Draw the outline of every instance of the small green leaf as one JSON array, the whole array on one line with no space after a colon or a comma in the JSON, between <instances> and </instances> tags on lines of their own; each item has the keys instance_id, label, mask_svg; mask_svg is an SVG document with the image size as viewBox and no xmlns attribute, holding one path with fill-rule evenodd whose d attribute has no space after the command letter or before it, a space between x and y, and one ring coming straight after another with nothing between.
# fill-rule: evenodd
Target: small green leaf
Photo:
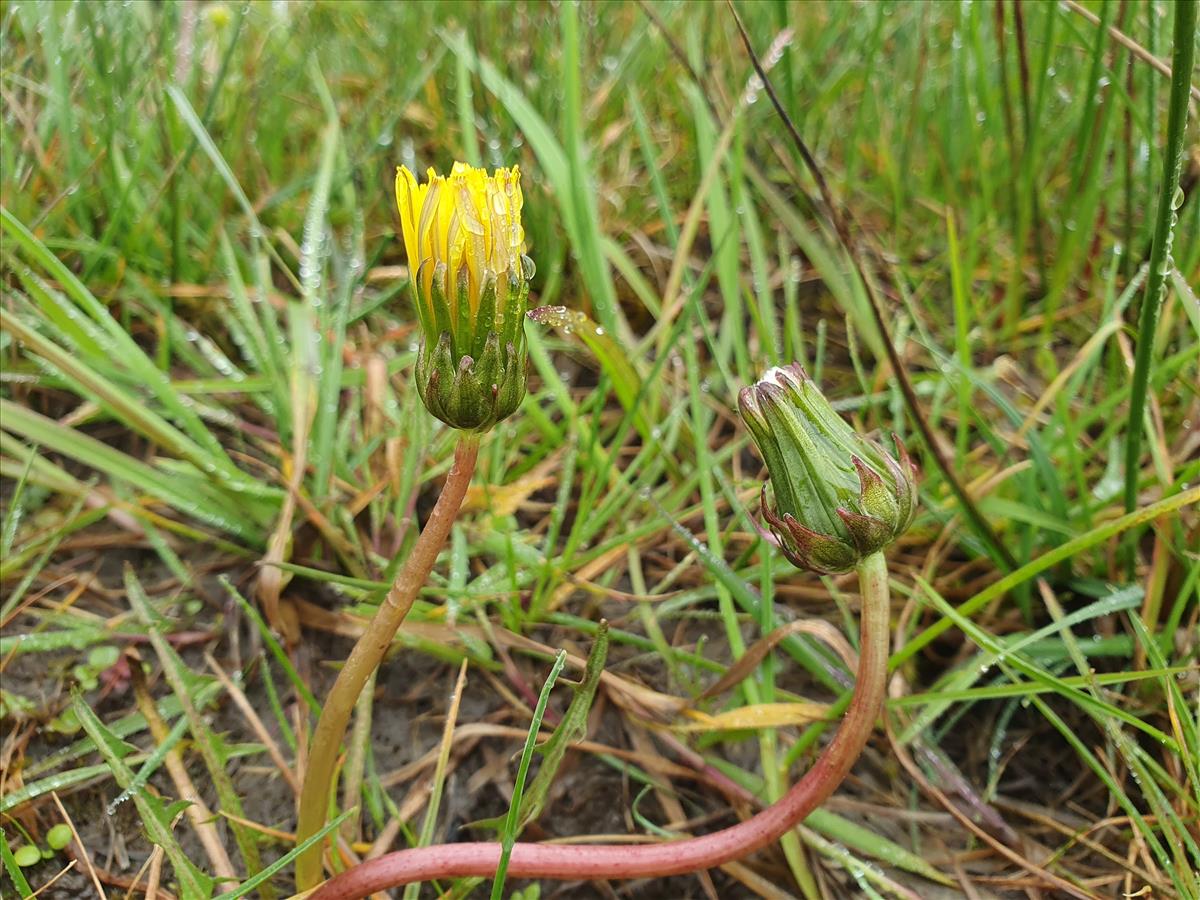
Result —
<instances>
[{"instance_id":1,"label":"small green leaf","mask_svg":"<svg viewBox=\"0 0 1200 900\"><path fill-rule=\"evenodd\" d=\"M4 833L0 830L0 862L10 878L20 897L25 898L31 897L33 892L8 844Z\"/></svg>"},{"instance_id":2,"label":"small green leaf","mask_svg":"<svg viewBox=\"0 0 1200 900\"><path fill-rule=\"evenodd\" d=\"M33 866L41 862L42 858L40 849L36 846L27 844L17 849L13 855L17 865L24 868Z\"/></svg>"},{"instance_id":3,"label":"small green leaf","mask_svg":"<svg viewBox=\"0 0 1200 900\"><path fill-rule=\"evenodd\" d=\"M66 847L70 842L72 838L72 832L70 827L63 823L61 823L52 827L46 834L46 843L53 850L60 851Z\"/></svg>"}]
</instances>

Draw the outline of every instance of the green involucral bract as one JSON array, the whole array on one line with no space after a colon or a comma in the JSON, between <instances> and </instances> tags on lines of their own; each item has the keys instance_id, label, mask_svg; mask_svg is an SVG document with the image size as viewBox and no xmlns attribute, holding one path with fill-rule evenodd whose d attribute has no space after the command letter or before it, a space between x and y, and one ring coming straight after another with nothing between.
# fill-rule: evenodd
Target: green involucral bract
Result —
<instances>
[{"instance_id":1,"label":"green involucral bract","mask_svg":"<svg viewBox=\"0 0 1200 900\"><path fill-rule=\"evenodd\" d=\"M525 274L533 268L525 265L521 275L510 274L503 292L497 292L495 277L486 277L479 304L480 315L472 321L460 315L458 330L442 329L433 345L428 337L423 336L417 362L417 384L420 395L430 413L453 428L484 432L513 413L521 403L526 390L526 346L523 328L529 289ZM435 272L432 289L432 306L438 319L452 314L452 308L441 287L443 279ZM461 313L467 307L466 286L460 278L455 305Z\"/></svg>"},{"instance_id":2,"label":"green involucral bract","mask_svg":"<svg viewBox=\"0 0 1200 900\"><path fill-rule=\"evenodd\" d=\"M760 507L787 558L799 567L823 573L840 573L852 569L863 558L886 547L908 528L916 512L916 471L902 443L894 436L897 458L890 455L881 446L857 433L838 415L799 363L771 369L755 384L739 393L739 411L768 467L774 502L770 502L764 484Z\"/></svg>"}]
</instances>

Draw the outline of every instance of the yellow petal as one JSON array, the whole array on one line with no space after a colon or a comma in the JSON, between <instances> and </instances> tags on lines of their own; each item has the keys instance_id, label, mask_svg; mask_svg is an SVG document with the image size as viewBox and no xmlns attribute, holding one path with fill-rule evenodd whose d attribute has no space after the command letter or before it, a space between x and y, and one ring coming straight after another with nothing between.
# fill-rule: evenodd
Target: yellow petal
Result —
<instances>
[{"instance_id":1,"label":"yellow petal","mask_svg":"<svg viewBox=\"0 0 1200 900\"><path fill-rule=\"evenodd\" d=\"M420 207L426 190L419 186L412 172L402 165L397 170L395 186L397 202L401 223L401 228L411 277L415 277L421 261L418 247L417 228Z\"/></svg>"},{"instance_id":2,"label":"yellow petal","mask_svg":"<svg viewBox=\"0 0 1200 900\"><path fill-rule=\"evenodd\" d=\"M410 270L419 281L418 290L422 302L430 304L433 281L439 271L444 273L445 282L440 285L450 298L463 277L468 285L470 314L478 313L482 285L489 275L496 277L498 290L505 290L510 271L520 275L521 257L524 251L524 233L521 223L522 196L519 167L496 169L493 173L456 161L447 177L429 168L425 185L420 185L411 171L402 166L397 171L396 194ZM472 323L453 323L454 330ZM457 304L450 303L457 316Z\"/></svg>"}]
</instances>

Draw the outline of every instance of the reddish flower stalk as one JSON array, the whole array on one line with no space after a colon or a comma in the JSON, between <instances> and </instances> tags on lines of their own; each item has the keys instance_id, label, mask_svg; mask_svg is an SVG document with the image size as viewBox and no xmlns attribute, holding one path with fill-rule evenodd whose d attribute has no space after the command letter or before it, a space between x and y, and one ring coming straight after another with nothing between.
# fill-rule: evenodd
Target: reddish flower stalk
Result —
<instances>
[{"instance_id":1,"label":"reddish flower stalk","mask_svg":"<svg viewBox=\"0 0 1200 900\"><path fill-rule=\"evenodd\" d=\"M317 833L324 826L337 759L352 712L364 686L378 667L419 591L426 581L461 506L475 468L479 445L478 436L464 433L456 446L455 459L431 515L386 597L344 664L326 700L310 742L308 763L300 798L297 834L300 842ZM295 879L302 890L319 882L322 874L321 843L317 843L297 858Z\"/></svg>"},{"instance_id":2,"label":"reddish flower stalk","mask_svg":"<svg viewBox=\"0 0 1200 900\"><path fill-rule=\"evenodd\" d=\"M507 870L508 877L565 880L582 880L663 877L711 868L743 857L774 842L802 821L833 792L851 770L872 732L884 698L888 659L889 599L886 562L879 551L866 557L858 564L862 601L860 657L855 692L838 732L812 768L777 802L742 823L705 836L650 845L562 845L518 843L513 847ZM501 844L477 842L440 845L398 851L354 867L326 882L308 900L357 900L378 891L413 882L450 878L494 876L501 854Z\"/></svg>"}]
</instances>

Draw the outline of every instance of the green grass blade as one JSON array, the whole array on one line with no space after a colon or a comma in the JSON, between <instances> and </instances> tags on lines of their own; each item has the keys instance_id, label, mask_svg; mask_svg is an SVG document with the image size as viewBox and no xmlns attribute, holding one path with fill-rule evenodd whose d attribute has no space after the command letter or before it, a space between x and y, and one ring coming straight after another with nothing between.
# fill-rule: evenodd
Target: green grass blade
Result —
<instances>
[{"instance_id":1,"label":"green grass blade","mask_svg":"<svg viewBox=\"0 0 1200 900\"><path fill-rule=\"evenodd\" d=\"M267 881L293 864L295 860L309 848L319 843L328 835L336 831L356 810L352 809L344 812L332 819L319 831L245 881L235 889L218 895L214 900L238 900L264 885Z\"/></svg>"},{"instance_id":2,"label":"green grass blade","mask_svg":"<svg viewBox=\"0 0 1200 900\"><path fill-rule=\"evenodd\" d=\"M24 900L33 896L33 890L16 860L9 846L4 833L0 830L0 861L20 896Z\"/></svg>"},{"instance_id":3,"label":"green grass blade","mask_svg":"<svg viewBox=\"0 0 1200 900\"><path fill-rule=\"evenodd\" d=\"M212 895L213 880L202 872L189 860L172 833L172 823L177 812L165 806L160 799L143 789L135 792L133 799L151 841L161 847L173 868L185 897L206 898ZM134 774L124 763L123 758L128 755L129 747L103 725L81 694L77 693L72 696L72 707L84 730L92 740L119 785L124 789L134 782Z\"/></svg>"},{"instance_id":4,"label":"green grass blade","mask_svg":"<svg viewBox=\"0 0 1200 900\"><path fill-rule=\"evenodd\" d=\"M1177 217L1176 209L1182 204L1179 181L1182 165L1196 37L1197 0L1176 0L1174 7L1174 44L1167 130L1164 148L1162 177L1156 212L1148 280L1139 318L1126 438L1124 499L1126 511L1131 512L1136 507L1147 393L1151 375L1156 330L1172 266L1171 249Z\"/></svg>"},{"instance_id":5,"label":"green grass blade","mask_svg":"<svg viewBox=\"0 0 1200 900\"><path fill-rule=\"evenodd\" d=\"M539 696L531 722L530 727L520 760L512 797L501 836L502 851L491 893L492 900L502 900L505 877L509 858L518 833L518 818L521 810L524 787L537 736L539 732L551 691L566 662L566 651L559 651Z\"/></svg>"},{"instance_id":6,"label":"green grass blade","mask_svg":"<svg viewBox=\"0 0 1200 900\"><path fill-rule=\"evenodd\" d=\"M956 611L964 620L986 607L988 603L1060 562L1127 530L1188 505L1200 502L1200 488L1193 488L1160 500L1151 505L1094 528L1035 559L986 588L959 606ZM894 669L908 660L952 626L951 619L943 618L912 639L892 655L890 668Z\"/></svg>"},{"instance_id":7,"label":"green grass blade","mask_svg":"<svg viewBox=\"0 0 1200 900\"><path fill-rule=\"evenodd\" d=\"M224 742L207 724L192 701L196 689L207 682L189 669L163 636L150 610L149 601L132 567L126 565L124 579L127 597L137 617L145 626L147 634L163 668L163 675L180 702L183 715L193 736L193 744L199 751L216 792L221 809L240 819L245 819L245 813L239 796L227 771L228 754ZM251 876L261 871L262 866L254 832L241 822L231 818L230 826L242 857ZM265 900L272 900L275 892L264 886L261 890Z\"/></svg>"},{"instance_id":8,"label":"green grass blade","mask_svg":"<svg viewBox=\"0 0 1200 900\"><path fill-rule=\"evenodd\" d=\"M246 514L254 511L255 507L244 502L239 504L214 492L197 477L195 485L189 485L186 478L174 477L151 467L91 437L10 401L0 399L0 421L6 429L122 481L168 504L179 511L236 536L254 546L262 543L262 532L253 521L246 521Z\"/></svg>"}]
</instances>

